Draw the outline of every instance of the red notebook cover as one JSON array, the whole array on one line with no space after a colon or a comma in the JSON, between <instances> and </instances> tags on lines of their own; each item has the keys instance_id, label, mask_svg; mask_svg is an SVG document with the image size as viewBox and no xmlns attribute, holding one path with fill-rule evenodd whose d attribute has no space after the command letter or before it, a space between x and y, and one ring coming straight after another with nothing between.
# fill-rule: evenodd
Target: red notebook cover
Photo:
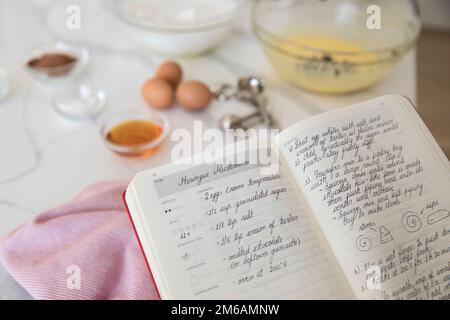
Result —
<instances>
[{"instance_id":1,"label":"red notebook cover","mask_svg":"<svg viewBox=\"0 0 450 320\"><path fill-rule=\"evenodd\" d=\"M125 196L126 194L126 190L125 190L122 195L123 202L127 213L130 220L141 252L143 256L148 270L150 275L151 280L156 290L156 293L159 300L161 300L161 297L159 292L155 281L149 264L144 251L143 248L142 244L140 240L132 218L127 204Z\"/></svg>"}]
</instances>

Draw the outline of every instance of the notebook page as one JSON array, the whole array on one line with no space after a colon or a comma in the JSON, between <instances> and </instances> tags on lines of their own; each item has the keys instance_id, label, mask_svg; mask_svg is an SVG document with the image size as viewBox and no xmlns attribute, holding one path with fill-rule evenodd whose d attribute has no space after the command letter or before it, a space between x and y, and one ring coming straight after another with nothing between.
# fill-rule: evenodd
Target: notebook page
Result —
<instances>
[{"instance_id":1,"label":"notebook page","mask_svg":"<svg viewBox=\"0 0 450 320\"><path fill-rule=\"evenodd\" d=\"M398 96L386 96L360 105L325 114L287 129L279 136L282 152L289 163L321 228L356 295L360 298L395 299L449 299L450 255L450 172L448 161L443 161L444 157L405 98Z\"/></svg>"},{"instance_id":2,"label":"notebook page","mask_svg":"<svg viewBox=\"0 0 450 320\"><path fill-rule=\"evenodd\" d=\"M141 223L140 239L147 244L146 255L153 257L150 262L158 287L162 289L162 298L199 299L306 298L350 298L351 293L337 266L327 253L326 248L312 224L309 215L283 170L271 175L261 175L259 166L243 162L232 165L223 164L207 165L171 165L139 174L133 181L133 189L137 191Z\"/></svg>"}]
</instances>

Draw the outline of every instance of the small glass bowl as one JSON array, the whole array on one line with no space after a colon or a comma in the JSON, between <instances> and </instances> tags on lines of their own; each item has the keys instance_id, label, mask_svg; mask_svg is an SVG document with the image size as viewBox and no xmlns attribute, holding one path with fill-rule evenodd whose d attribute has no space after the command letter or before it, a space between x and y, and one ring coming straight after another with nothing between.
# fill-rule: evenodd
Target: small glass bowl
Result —
<instances>
[{"instance_id":1,"label":"small glass bowl","mask_svg":"<svg viewBox=\"0 0 450 320\"><path fill-rule=\"evenodd\" d=\"M256 0L253 7L252 16L253 30L275 70L285 79L302 88L319 93L347 93L367 88L384 77L415 44L421 29L421 23L416 2L412 0L376 0L369 2L381 9L381 24L379 29L371 25L368 12L369 1L353 0L336 0L330 1L308 0Z\"/></svg>"},{"instance_id":2,"label":"small glass bowl","mask_svg":"<svg viewBox=\"0 0 450 320\"><path fill-rule=\"evenodd\" d=\"M171 56L191 56L208 51L219 45L230 32L233 22L239 13L243 0L222 0L218 1L204 0L115 0L113 10L122 22L131 29L130 36L135 37L137 41L155 52Z\"/></svg>"},{"instance_id":3,"label":"small glass bowl","mask_svg":"<svg viewBox=\"0 0 450 320\"><path fill-rule=\"evenodd\" d=\"M22 61L25 70L35 78L45 83L52 84L65 83L74 79L78 76L88 63L89 59L89 51L87 47L80 46L76 46L61 42L59 42L54 44L41 46L30 50L24 57ZM62 66L54 67L32 67L28 64L31 60L50 53L63 53L75 57L77 60Z\"/></svg>"},{"instance_id":4,"label":"small glass bowl","mask_svg":"<svg viewBox=\"0 0 450 320\"><path fill-rule=\"evenodd\" d=\"M104 91L95 89L86 84L80 84L67 87L58 92L53 96L52 103L55 110L61 115L72 120L83 120L92 118L99 114L105 108L106 95Z\"/></svg>"},{"instance_id":5,"label":"small glass bowl","mask_svg":"<svg viewBox=\"0 0 450 320\"><path fill-rule=\"evenodd\" d=\"M130 111L128 110L104 116L104 117L101 121L100 133L107 147L114 152L124 156L139 157L152 155L168 136L170 128L169 123L166 117L159 113L148 111ZM122 123L135 120L143 120L150 121L162 127L162 133L155 139L150 142L146 143L129 146L125 146L120 144L115 144L108 140L107 135L113 128Z\"/></svg>"}]
</instances>

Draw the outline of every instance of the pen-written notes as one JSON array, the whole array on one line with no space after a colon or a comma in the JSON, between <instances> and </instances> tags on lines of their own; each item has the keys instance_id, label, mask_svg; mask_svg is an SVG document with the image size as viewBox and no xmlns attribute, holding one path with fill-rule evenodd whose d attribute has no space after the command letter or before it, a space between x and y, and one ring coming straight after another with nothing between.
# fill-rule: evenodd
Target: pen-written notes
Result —
<instances>
[{"instance_id":1,"label":"pen-written notes","mask_svg":"<svg viewBox=\"0 0 450 320\"><path fill-rule=\"evenodd\" d=\"M430 177L432 168L424 163L423 149L405 132L401 117L396 117L387 108L377 108L370 112L347 116L299 133L284 144L286 154L298 180L316 215L338 259L344 266L347 276L355 289L365 297L373 297L405 299L410 298L425 298L448 299L450 292L449 278L450 270L450 225L448 195L442 194L439 187Z\"/></svg>"},{"instance_id":2,"label":"pen-written notes","mask_svg":"<svg viewBox=\"0 0 450 320\"><path fill-rule=\"evenodd\" d=\"M232 296L239 293L240 297L255 298L262 298L277 291L280 297L291 298L309 296L337 297L343 287L333 271L333 267L303 208L298 196L283 171L269 175L261 175L259 166L246 163L233 164L202 165L170 175L155 181L155 188L161 200L168 226L175 241L177 254L181 257L183 270L186 274L194 296Z\"/></svg>"}]
</instances>

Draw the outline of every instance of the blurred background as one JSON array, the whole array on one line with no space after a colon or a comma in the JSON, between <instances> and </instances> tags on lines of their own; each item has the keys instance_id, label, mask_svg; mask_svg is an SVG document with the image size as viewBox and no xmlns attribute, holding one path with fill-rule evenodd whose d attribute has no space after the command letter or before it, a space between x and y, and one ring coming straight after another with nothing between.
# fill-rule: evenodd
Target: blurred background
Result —
<instances>
[{"instance_id":1,"label":"blurred background","mask_svg":"<svg viewBox=\"0 0 450 320\"><path fill-rule=\"evenodd\" d=\"M424 27L418 41L418 104L424 107L419 108L419 112L433 134L440 144L449 159L450 159L450 0L420 0L419 3L421 11L421 15Z\"/></svg>"}]
</instances>

